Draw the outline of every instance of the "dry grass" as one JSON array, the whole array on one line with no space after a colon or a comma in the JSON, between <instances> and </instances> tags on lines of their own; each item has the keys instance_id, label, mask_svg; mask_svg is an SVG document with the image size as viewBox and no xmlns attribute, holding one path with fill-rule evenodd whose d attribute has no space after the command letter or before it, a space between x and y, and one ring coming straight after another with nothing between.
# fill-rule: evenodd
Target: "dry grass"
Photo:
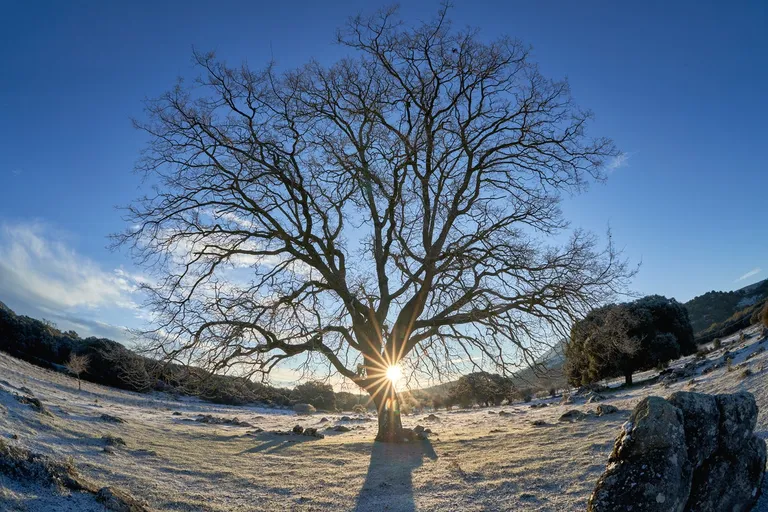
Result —
<instances>
[{"instance_id":1,"label":"dry grass","mask_svg":"<svg viewBox=\"0 0 768 512\"><path fill-rule=\"evenodd\" d=\"M503 407L511 416L489 415L487 410L438 412L441 421L427 425L436 432L431 443L397 446L373 444L375 422L348 423L354 430L344 433L325 431L325 439L273 435L268 431L289 429L296 424L326 428L318 422L324 416L335 426L341 415L297 416L285 411L219 406L193 401L178 402L164 395L139 395L85 383L78 393L76 380L0 355L0 414L0 432L19 435L12 443L61 458L71 457L80 472L103 485L114 485L148 501L155 509L183 511L327 510L394 511L483 510L582 511L597 478L603 469L614 438L635 403L648 394L667 395L679 389L726 393L744 388L755 393L761 410L756 431L764 438L768 433L768 393L765 372L757 369L766 364L767 352L745 360L759 345L750 346L734 357L734 365L743 363L755 373L747 377L722 368L697 378L692 386L689 378L664 389L659 385L610 392L607 402L620 408L617 414L570 423L558 423L557 418L572 407L586 412L597 404L532 408L527 404ZM18 510L58 510L39 508L33 492L7 479L0 481L0 496ZM250 428L190 422L197 414L211 414L246 421L268 432L249 435ZM28 386L54 416L46 417L11 397L18 386ZM115 446L112 454L104 451L103 435L123 437L127 446ZM126 419L124 424L110 424L98 419L104 412ZM405 417L406 425L414 426L423 416ZM714 362L723 352L717 349L706 357ZM768 510L768 499L763 498L758 510ZM532 426L533 420L543 420L547 426ZM76 498L61 498L61 505ZM735 344L723 344L733 352Z\"/></svg>"}]
</instances>

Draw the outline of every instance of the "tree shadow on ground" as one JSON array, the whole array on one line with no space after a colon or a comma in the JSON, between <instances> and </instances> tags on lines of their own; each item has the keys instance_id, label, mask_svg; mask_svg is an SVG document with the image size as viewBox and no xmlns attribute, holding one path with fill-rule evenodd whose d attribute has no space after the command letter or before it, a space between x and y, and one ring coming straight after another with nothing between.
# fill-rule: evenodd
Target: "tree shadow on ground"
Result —
<instances>
[{"instance_id":1,"label":"tree shadow on ground","mask_svg":"<svg viewBox=\"0 0 768 512\"><path fill-rule=\"evenodd\" d=\"M431 460L439 458L428 440L409 443L389 443L375 442L372 448L369 466L365 481L358 496L355 510L359 512L384 510L384 509L401 512L411 512L416 510L413 492L412 472L422 465L425 456Z\"/></svg>"},{"instance_id":2,"label":"tree shadow on ground","mask_svg":"<svg viewBox=\"0 0 768 512\"><path fill-rule=\"evenodd\" d=\"M286 448L307 442L318 441L315 437L296 435L280 435L272 433L263 433L256 438L262 442L256 446L241 452L240 455L248 453L272 453L277 452Z\"/></svg>"}]
</instances>

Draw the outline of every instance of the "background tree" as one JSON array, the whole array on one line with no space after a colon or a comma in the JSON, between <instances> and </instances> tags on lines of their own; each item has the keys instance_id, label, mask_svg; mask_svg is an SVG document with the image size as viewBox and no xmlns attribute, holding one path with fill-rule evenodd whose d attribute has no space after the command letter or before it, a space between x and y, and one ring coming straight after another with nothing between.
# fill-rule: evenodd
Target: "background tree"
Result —
<instances>
[{"instance_id":1,"label":"background tree","mask_svg":"<svg viewBox=\"0 0 768 512\"><path fill-rule=\"evenodd\" d=\"M453 30L443 9L435 20L410 28L399 22L394 11L353 19L337 38L350 54L329 68L315 62L281 75L272 64L261 70L228 66L210 54L194 55L204 74L193 89L180 85L147 106L147 121L136 124L149 135L149 144L138 167L157 189L128 208L129 230L116 238L153 272L154 283L145 287L157 320L150 349L158 357L219 372L266 373L291 358L299 369L313 374L321 365L366 389L379 410L379 440L398 440L402 436L394 389L386 377L387 368L398 363L438 379L459 360L507 371L533 362L543 345L564 335L572 322L623 288L630 272L611 244L599 249L595 237L576 229L558 247L549 238L568 228L559 206L561 195L582 191L589 180L603 178L606 161L619 154L611 141L586 134L590 113L573 104L567 82L546 79L531 60L528 48L512 38L484 43L474 30Z\"/></svg>"},{"instance_id":2,"label":"background tree","mask_svg":"<svg viewBox=\"0 0 768 512\"><path fill-rule=\"evenodd\" d=\"M72 353L65 365L65 366L69 372L76 376L78 383L78 390L81 390L81 374L87 372L90 362L89 356Z\"/></svg>"},{"instance_id":3,"label":"background tree","mask_svg":"<svg viewBox=\"0 0 768 512\"><path fill-rule=\"evenodd\" d=\"M310 381L298 385L293 389L290 395L292 402L297 403L307 403L312 405L316 408L328 411L333 411L337 408L336 397L333 388L330 384L314 381Z\"/></svg>"},{"instance_id":4,"label":"background tree","mask_svg":"<svg viewBox=\"0 0 768 512\"><path fill-rule=\"evenodd\" d=\"M655 295L645 297L629 303L603 307L592 311L582 320L574 324L569 341L566 346L566 372L571 385L586 385L605 378L624 376L626 384L631 385L633 372L649 369L696 350L693 333L686 309L675 300Z\"/></svg>"}]
</instances>

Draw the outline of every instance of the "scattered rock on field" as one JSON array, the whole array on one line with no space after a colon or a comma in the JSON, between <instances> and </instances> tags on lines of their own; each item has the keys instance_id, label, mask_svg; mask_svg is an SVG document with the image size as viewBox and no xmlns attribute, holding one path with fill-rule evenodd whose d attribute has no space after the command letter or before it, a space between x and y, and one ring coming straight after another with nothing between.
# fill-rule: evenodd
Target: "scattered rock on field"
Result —
<instances>
[{"instance_id":1,"label":"scattered rock on field","mask_svg":"<svg viewBox=\"0 0 768 512\"><path fill-rule=\"evenodd\" d=\"M104 435L101 439L105 442L106 446L126 446L125 441L120 437L109 435Z\"/></svg>"},{"instance_id":2,"label":"scattered rock on field","mask_svg":"<svg viewBox=\"0 0 768 512\"><path fill-rule=\"evenodd\" d=\"M245 427L253 427L253 425L245 421L241 421L236 417L230 419L218 417L209 414L207 415L199 415L194 421L202 423L220 425L227 425Z\"/></svg>"},{"instance_id":3,"label":"scattered rock on field","mask_svg":"<svg viewBox=\"0 0 768 512\"><path fill-rule=\"evenodd\" d=\"M124 422L126 421L119 417L107 414L102 414L100 417L101 420L112 423L126 423Z\"/></svg>"},{"instance_id":4,"label":"scattered rock on field","mask_svg":"<svg viewBox=\"0 0 768 512\"><path fill-rule=\"evenodd\" d=\"M575 409L573 409L561 415L558 421L563 421L561 422L569 421L569 422L581 420L587 417L587 414Z\"/></svg>"},{"instance_id":5,"label":"scattered rock on field","mask_svg":"<svg viewBox=\"0 0 768 512\"><path fill-rule=\"evenodd\" d=\"M51 414L43 404L38 398L32 396L20 395L15 395L16 400L23 404L29 405L33 407L38 413L48 416L52 416Z\"/></svg>"},{"instance_id":6,"label":"scattered rock on field","mask_svg":"<svg viewBox=\"0 0 768 512\"><path fill-rule=\"evenodd\" d=\"M597 416L602 416L616 413L620 410L616 407L608 404L601 404L597 406Z\"/></svg>"},{"instance_id":7,"label":"scattered rock on field","mask_svg":"<svg viewBox=\"0 0 768 512\"><path fill-rule=\"evenodd\" d=\"M293 407L294 412L299 415L307 415L312 414L316 412L316 408L310 404L295 404Z\"/></svg>"}]
</instances>

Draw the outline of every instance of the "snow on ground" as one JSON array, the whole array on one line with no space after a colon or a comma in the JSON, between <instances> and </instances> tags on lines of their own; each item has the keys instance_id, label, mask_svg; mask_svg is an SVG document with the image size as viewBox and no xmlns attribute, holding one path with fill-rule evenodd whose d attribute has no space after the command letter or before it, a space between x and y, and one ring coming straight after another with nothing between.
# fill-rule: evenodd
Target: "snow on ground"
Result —
<instances>
[{"instance_id":1,"label":"snow on ground","mask_svg":"<svg viewBox=\"0 0 768 512\"><path fill-rule=\"evenodd\" d=\"M102 485L111 485L126 490L158 510L187 511L318 511L322 510L397 511L493 510L556 511L584 510L593 485L603 470L618 430L640 398L651 394L665 396L679 389L721 394L745 389L755 393L760 410L756 432L768 439L768 353L759 350L768 343L753 335L742 346L734 336L708 356L708 366L721 361L724 349L732 352L732 365L749 367L754 373L744 378L741 367L729 370L724 366L704 375L684 379L667 387L658 383L608 391L606 403L619 407L620 413L569 423L557 422L561 414L570 409L585 411L597 407L580 399L573 405L559 405L559 399L537 400L549 405L538 409L522 403L496 408L437 412L440 421L425 421L425 414L404 417L405 426L425 425L434 431L431 442L392 446L373 442L376 421L341 421L342 414L317 414L300 417L291 412L264 408L219 406L194 400L176 400L164 394L145 395L121 391L85 382L80 393L75 379L42 369L0 353L0 435L33 451L71 459L82 474ZM63 495L54 490L0 477L0 511L103 511L90 496L78 494ZM253 428L192 422L198 413L246 421L266 431L254 435ZM53 416L44 416L12 397L25 386L48 407ZM277 436L269 431L291 429L295 424L319 428L327 437ZM114 454L105 453L102 435L122 436L127 446L118 448ZM105 413L125 419L123 424L106 423L98 417ZM323 430L341 423L354 429L344 433ZM768 512L768 491L756 509ZM683 367L693 356L676 361L671 367ZM636 375L636 382L655 375L654 371ZM533 420L543 420L547 426L532 426Z\"/></svg>"}]
</instances>

